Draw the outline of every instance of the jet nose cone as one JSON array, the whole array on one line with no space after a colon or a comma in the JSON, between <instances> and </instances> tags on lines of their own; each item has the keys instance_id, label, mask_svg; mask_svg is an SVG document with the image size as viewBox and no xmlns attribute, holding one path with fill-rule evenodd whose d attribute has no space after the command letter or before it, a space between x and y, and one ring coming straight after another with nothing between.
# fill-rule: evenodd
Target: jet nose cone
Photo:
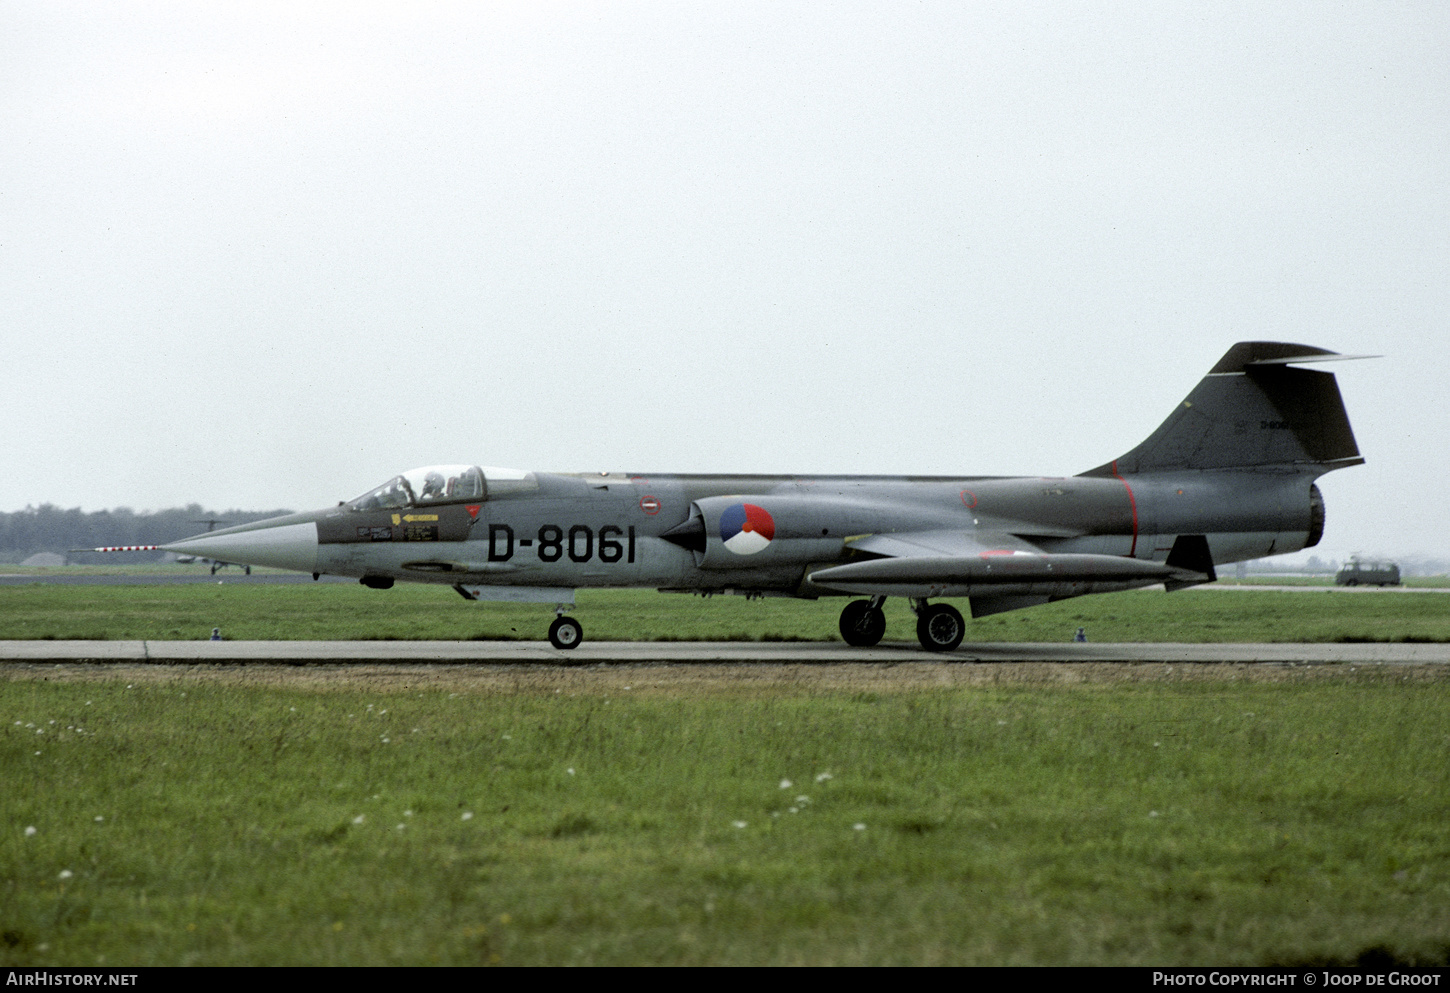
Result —
<instances>
[{"instance_id":1,"label":"jet nose cone","mask_svg":"<svg viewBox=\"0 0 1450 993\"><path fill-rule=\"evenodd\" d=\"M196 536L161 546L163 550L230 563L272 567L308 572L317 571L317 524L309 522L269 525L265 522Z\"/></svg>"}]
</instances>

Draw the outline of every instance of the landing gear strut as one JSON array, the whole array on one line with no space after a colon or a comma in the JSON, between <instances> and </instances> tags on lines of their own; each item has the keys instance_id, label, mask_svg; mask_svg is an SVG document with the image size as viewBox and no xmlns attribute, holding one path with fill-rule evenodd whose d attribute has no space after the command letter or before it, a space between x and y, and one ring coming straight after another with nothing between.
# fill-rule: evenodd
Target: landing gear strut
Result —
<instances>
[{"instance_id":1,"label":"landing gear strut","mask_svg":"<svg viewBox=\"0 0 1450 993\"><path fill-rule=\"evenodd\" d=\"M839 627L843 638L848 645L855 647L870 647L879 643L884 635L885 627L884 613L881 607L886 597L874 597L870 600L859 600L850 602L841 612Z\"/></svg>"},{"instance_id":2,"label":"landing gear strut","mask_svg":"<svg viewBox=\"0 0 1450 993\"><path fill-rule=\"evenodd\" d=\"M917 635L922 647L929 651L947 652L956 649L963 640L966 628L962 615L953 607L946 603L927 604L924 600L912 602L917 612Z\"/></svg>"}]
</instances>

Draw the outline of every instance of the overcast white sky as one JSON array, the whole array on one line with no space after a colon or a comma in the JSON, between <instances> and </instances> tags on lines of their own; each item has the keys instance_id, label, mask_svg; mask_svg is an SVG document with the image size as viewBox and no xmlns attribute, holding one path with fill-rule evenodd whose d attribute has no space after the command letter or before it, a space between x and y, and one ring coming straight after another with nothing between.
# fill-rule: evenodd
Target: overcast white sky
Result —
<instances>
[{"instance_id":1,"label":"overcast white sky","mask_svg":"<svg viewBox=\"0 0 1450 993\"><path fill-rule=\"evenodd\" d=\"M1104 463L1145 437L1235 340L1265 337L1386 358L1334 365L1367 464L1323 478L1330 523L1320 554L1449 554L1450 4L1426 3L712 3L2 3L0 9L0 393L4 406L0 506L311 508L354 496L398 471L438 461L570 470L1068 475Z\"/></svg>"}]
</instances>

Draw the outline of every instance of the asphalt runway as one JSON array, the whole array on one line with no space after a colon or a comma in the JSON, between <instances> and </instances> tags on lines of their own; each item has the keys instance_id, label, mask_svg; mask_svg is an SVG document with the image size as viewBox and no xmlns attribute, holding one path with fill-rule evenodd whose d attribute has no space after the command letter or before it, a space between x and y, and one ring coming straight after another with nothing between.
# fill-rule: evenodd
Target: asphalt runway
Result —
<instances>
[{"instance_id":1,"label":"asphalt runway","mask_svg":"<svg viewBox=\"0 0 1450 993\"><path fill-rule=\"evenodd\" d=\"M1424 665L1450 663L1450 644L1388 643L1321 644L997 643L965 644L953 653L927 653L913 642L886 643L870 649L851 648L840 643L587 642L570 651L555 650L546 642L412 641L32 641L0 641L0 662L50 663L111 662L166 664L289 664L293 665L359 663L532 665L561 666L704 664L813 665L931 663L951 664L1014 663L1103 663Z\"/></svg>"}]
</instances>

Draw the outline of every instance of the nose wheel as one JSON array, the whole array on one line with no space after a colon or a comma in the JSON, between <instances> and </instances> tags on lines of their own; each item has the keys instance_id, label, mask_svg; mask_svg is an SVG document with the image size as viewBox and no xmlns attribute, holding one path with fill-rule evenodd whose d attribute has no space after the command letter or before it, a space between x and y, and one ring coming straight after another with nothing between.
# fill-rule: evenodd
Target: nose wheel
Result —
<instances>
[{"instance_id":1,"label":"nose wheel","mask_svg":"<svg viewBox=\"0 0 1450 993\"><path fill-rule=\"evenodd\" d=\"M581 643L583 638L582 625L576 620L570 617L559 615L551 625L548 634L549 641L556 649L567 650L575 648Z\"/></svg>"}]
</instances>

